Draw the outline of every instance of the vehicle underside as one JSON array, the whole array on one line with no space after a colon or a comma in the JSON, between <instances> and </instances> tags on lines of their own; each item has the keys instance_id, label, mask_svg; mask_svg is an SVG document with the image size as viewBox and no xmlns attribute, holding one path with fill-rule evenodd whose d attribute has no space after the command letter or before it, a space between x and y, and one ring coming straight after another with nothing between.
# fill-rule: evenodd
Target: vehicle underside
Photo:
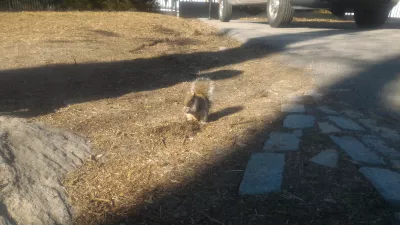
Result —
<instances>
[{"instance_id":1,"label":"vehicle underside","mask_svg":"<svg viewBox=\"0 0 400 225\"><path fill-rule=\"evenodd\" d=\"M334 15L340 17L344 16L346 12L354 12L354 19L359 28L375 28L379 27L385 23L389 15L391 9L397 4L399 0L266 0L219 0L219 17L221 22L229 22L232 12L232 5L255 6L266 7L268 21L271 27L283 27L289 24L293 18L294 11L300 9L327 9Z\"/></svg>"}]
</instances>

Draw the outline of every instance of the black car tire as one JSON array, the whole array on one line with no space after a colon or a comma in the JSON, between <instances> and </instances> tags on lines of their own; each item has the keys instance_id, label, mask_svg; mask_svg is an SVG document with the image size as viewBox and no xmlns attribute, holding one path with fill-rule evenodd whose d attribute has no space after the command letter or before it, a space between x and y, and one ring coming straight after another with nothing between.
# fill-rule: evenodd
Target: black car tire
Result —
<instances>
[{"instance_id":1,"label":"black car tire","mask_svg":"<svg viewBox=\"0 0 400 225\"><path fill-rule=\"evenodd\" d=\"M386 21L389 15L390 11L387 7L379 7L381 8L369 9L355 9L354 12L354 19L358 27L363 28L376 28L382 26Z\"/></svg>"},{"instance_id":2,"label":"black car tire","mask_svg":"<svg viewBox=\"0 0 400 225\"><path fill-rule=\"evenodd\" d=\"M337 17L344 17L346 12L346 8L343 7L339 5L333 5L331 9L329 10L332 14L333 15Z\"/></svg>"}]
</instances>

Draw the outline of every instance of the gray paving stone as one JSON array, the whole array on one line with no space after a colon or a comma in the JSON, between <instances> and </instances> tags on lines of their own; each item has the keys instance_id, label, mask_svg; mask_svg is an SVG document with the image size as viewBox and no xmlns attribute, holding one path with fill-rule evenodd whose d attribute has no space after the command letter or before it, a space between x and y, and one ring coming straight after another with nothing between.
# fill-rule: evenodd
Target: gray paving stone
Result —
<instances>
[{"instance_id":1,"label":"gray paving stone","mask_svg":"<svg viewBox=\"0 0 400 225\"><path fill-rule=\"evenodd\" d=\"M336 133L341 132L341 130L335 126L327 122L319 122L318 125L322 133Z\"/></svg>"},{"instance_id":2,"label":"gray paving stone","mask_svg":"<svg viewBox=\"0 0 400 225\"><path fill-rule=\"evenodd\" d=\"M338 126L343 129L358 131L362 131L365 130L365 129L355 122L351 120L344 117L338 116L328 116L328 119L335 123Z\"/></svg>"},{"instance_id":3,"label":"gray paving stone","mask_svg":"<svg viewBox=\"0 0 400 225\"><path fill-rule=\"evenodd\" d=\"M377 121L372 119L366 118L362 118L364 119L359 119L360 123L364 125L366 127L372 130L373 130L373 128L377 127Z\"/></svg>"},{"instance_id":4,"label":"gray paving stone","mask_svg":"<svg viewBox=\"0 0 400 225\"><path fill-rule=\"evenodd\" d=\"M377 121L372 119L359 119L360 123L361 123L366 127L372 131L378 133L379 133L380 136L387 139L395 141L400 141L400 136L398 132L392 129L384 127L377 126Z\"/></svg>"},{"instance_id":5,"label":"gray paving stone","mask_svg":"<svg viewBox=\"0 0 400 225\"><path fill-rule=\"evenodd\" d=\"M381 139L373 135L364 135L361 139L364 144L368 147L378 152L387 157L394 158L399 158L400 160L400 152L390 147L388 147L384 140Z\"/></svg>"},{"instance_id":6,"label":"gray paving stone","mask_svg":"<svg viewBox=\"0 0 400 225\"><path fill-rule=\"evenodd\" d=\"M297 137L299 138L302 137L303 133L303 131L301 130L296 130L291 133L293 134Z\"/></svg>"},{"instance_id":7,"label":"gray paving stone","mask_svg":"<svg viewBox=\"0 0 400 225\"><path fill-rule=\"evenodd\" d=\"M381 137L394 141L400 141L400 136L398 132L389 128L383 127L376 127L375 129L379 132Z\"/></svg>"},{"instance_id":8,"label":"gray paving stone","mask_svg":"<svg viewBox=\"0 0 400 225\"><path fill-rule=\"evenodd\" d=\"M385 163L382 158L378 156L371 150L363 145L361 142L354 138L349 136L340 137L336 136L330 136L330 138L335 144L339 146L354 160L361 163L364 163L372 165L385 165Z\"/></svg>"},{"instance_id":9,"label":"gray paving stone","mask_svg":"<svg viewBox=\"0 0 400 225\"><path fill-rule=\"evenodd\" d=\"M357 112L353 110L342 110L343 113L349 117L354 119L359 118L361 118L365 116L361 113Z\"/></svg>"},{"instance_id":10,"label":"gray paving stone","mask_svg":"<svg viewBox=\"0 0 400 225\"><path fill-rule=\"evenodd\" d=\"M384 199L392 206L396 207L400 207L400 174L396 172L387 169L367 167L363 167L358 170L372 183L372 184L377 190Z\"/></svg>"},{"instance_id":11,"label":"gray paving stone","mask_svg":"<svg viewBox=\"0 0 400 225\"><path fill-rule=\"evenodd\" d=\"M323 112L327 114L335 115L339 115L339 113L337 111L333 110L330 108L326 106L320 106L316 108Z\"/></svg>"},{"instance_id":12,"label":"gray paving stone","mask_svg":"<svg viewBox=\"0 0 400 225\"><path fill-rule=\"evenodd\" d=\"M284 154L266 153L254 153L251 157L248 163L241 183L239 189L239 195L255 195L266 194L274 192L279 192L281 189L283 175L284 163Z\"/></svg>"},{"instance_id":13,"label":"gray paving stone","mask_svg":"<svg viewBox=\"0 0 400 225\"><path fill-rule=\"evenodd\" d=\"M392 168L396 170L400 170L400 160L391 160Z\"/></svg>"},{"instance_id":14,"label":"gray paving stone","mask_svg":"<svg viewBox=\"0 0 400 225\"><path fill-rule=\"evenodd\" d=\"M329 149L329 150L322 151L317 155L312 158L311 157L311 162L321 165L333 168L337 167L338 157L338 153L337 151L333 149Z\"/></svg>"},{"instance_id":15,"label":"gray paving stone","mask_svg":"<svg viewBox=\"0 0 400 225\"><path fill-rule=\"evenodd\" d=\"M270 152L281 151L297 151L299 147L299 144L300 140L296 135L291 133L277 132L271 132L269 136L269 139L265 142L264 147L263 149Z\"/></svg>"},{"instance_id":16,"label":"gray paving stone","mask_svg":"<svg viewBox=\"0 0 400 225\"><path fill-rule=\"evenodd\" d=\"M287 128L297 129L301 129L306 128L313 127L315 122L315 118L314 116L306 115L289 115L284 119L283 126Z\"/></svg>"},{"instance_id":17,"label":"gray paving stone","mask_svg":"<svg viewBox=\"0 0 400 225\"><path fill-rule=\"evenodd\" d=\"M283 104L281 107L281 112L292 113L301 113L305 112L305 108L304 105L298 104Z\"/></svg>"}]
</instances>

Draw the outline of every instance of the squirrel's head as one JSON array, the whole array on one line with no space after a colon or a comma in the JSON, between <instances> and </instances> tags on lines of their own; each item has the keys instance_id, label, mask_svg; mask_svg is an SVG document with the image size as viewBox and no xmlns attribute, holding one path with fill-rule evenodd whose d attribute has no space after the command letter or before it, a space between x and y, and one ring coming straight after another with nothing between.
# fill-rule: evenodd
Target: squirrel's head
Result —
<instances>
[{"instance_id":1,"label":"squirrel's head","mask_svg":"<svg viewBox=\"0 0 400 225\"><path fill-rule=\"evenodd\" d=\"M196 112L197 108L197 104L196 97L194 92L189 92L186 96L184 102L184 111L185 113Z\"/></svg>"}]
</instances>

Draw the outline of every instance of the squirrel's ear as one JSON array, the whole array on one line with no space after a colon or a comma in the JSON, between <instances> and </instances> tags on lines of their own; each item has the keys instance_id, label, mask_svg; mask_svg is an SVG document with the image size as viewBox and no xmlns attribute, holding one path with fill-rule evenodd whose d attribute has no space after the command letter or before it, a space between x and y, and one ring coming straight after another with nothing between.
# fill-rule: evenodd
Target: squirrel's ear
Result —
<instances>
[{"instance_id":1,"label":"squirrel's ear","mask_svg":"<svg viewBox=\"0 0 400 225\"><path fill-rule=\"evenodd\" d=\"M196 94L194 93L196 92L192 91L189 93L193 96Z\"/></svg>"}]
</instances>

